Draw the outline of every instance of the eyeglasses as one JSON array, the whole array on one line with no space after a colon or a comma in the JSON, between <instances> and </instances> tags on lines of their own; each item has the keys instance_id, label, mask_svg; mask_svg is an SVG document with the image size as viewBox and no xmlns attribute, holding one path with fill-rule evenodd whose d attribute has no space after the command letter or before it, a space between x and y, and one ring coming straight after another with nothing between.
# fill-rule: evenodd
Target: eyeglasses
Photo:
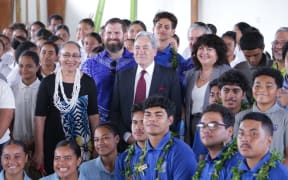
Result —
<instances>
[{"instance_id":1,"label":"eyeglasses","mask_svg":"<svg viewBox=\"0 0 288 180\"><path fill-rule=\"evenodd\" d=\"M219 127L220 126L226 126L224 127L229 126L227 124L223 124L215 122L211 122L206 124L204 123L199 123L195 126L200 129L205 129L203 128L208 127L208 129L213 130Z\"/></svg>"},{"instance_id":2,"label":"eyeglasses","mask_svg":"<svg viewBox=\"0 0 288 180\"><path fill-rule=\"evenodd\" d=\"M274 40L276 41L272 41L271 45L272 43L272 46L278 46L276 45L284 46L284 44L288 41L280 41Z\"/></svg>"},{"instance_id":3,"label":"eyeglasses","mask_svg":"<svg viewBox=\"0 0 288 180\"><path fill-rule=\"evenodd\" d=\"M111 75L115 75L116 71L116 69L117 61L113 60L110 64L110 71Z\"/></svg>"},{"instance_id":4,"label":"eyeglasses","mask_svg":"<svg viewBox=\"0 0 288 180\"><path fill-rule=\"evenodd\" d=\"M82 58L81 57L81 55L77 54L71 54L73 55L69 54L62 54L62 56L64 59L68 59L72 57L74 59Z\"/></svg>"}]
</instances>

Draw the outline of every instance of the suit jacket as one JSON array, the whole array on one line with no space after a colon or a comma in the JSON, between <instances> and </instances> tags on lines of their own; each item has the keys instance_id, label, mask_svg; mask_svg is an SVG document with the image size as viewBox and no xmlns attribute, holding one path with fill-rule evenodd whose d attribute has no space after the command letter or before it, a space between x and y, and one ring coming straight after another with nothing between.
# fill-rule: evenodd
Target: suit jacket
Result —
<instances>
[{"instance_id":1,"label":"suit jacket","mask_svg":"<svg viewBox=\"0 0 288 180\"><path fill-rule=\"evenodd\" d=\"M111 121L115 122L120 132L121 138L125 132L131 132L131 108L134 102L134 94L135 79L137 67L133 67L126 70L117 73L114 86L112 102L110 115ZM160 95L168 98L174 102L176 106L176 113L174 117L174 122L170 129L175 132L177 131L176 127L181 118L181 93L180 84L179 80L178 75L173 69L164 67L159 65L155 64L150 87L149 96Z\"/></svg>"},{"instance_id":2,"label":"suit jacket","mask_svg":"<svg viewBox=\"0 0 288 180\"><path fill-rule=\"evenodd\" d=\"M185 111L186 109L185 116L185 142L191 145L192 140L193 141L191 138L191 129L189 129L191 121L190 122L191 111L193 103L192 99L191 98L191 93L194 87L196 81L199 76L200 70L198 69L193 68L193 69L187 72L186 81L187 84L185 102ZM224 64L224 65L215 66L213 69L210 81L211 81L217 78L225 72L232 68L228 65ZM209 93L210 89L209 86L208 86L205 92L205 96L204 100L203 109L204 110L209 103Z\"/></svg>"}]
</instances>

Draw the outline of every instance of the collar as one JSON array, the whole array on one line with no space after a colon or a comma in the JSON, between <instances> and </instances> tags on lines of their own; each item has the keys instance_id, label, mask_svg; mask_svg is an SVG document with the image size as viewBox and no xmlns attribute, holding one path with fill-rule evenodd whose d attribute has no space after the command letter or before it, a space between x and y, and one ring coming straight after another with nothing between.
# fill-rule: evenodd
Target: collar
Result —
<instances>
[{"instance_id":1,"label":"collar","mask_svg":"<svg viewBox=\"0 0 288 180\"><path fill-rule=\"evenodd\" d=\"M263 156L261 160L260 160L251 170L247 164L246 159L245 159L242 161L241 162L239 166L239 170L244 171L248 171L253 172L253 174L258 172L259 169L271 158L271 154L269 151L267 154Z\"/></svg>"},{"instance_id":2,"label":"collar","mask_svg":"<svg viewBox=\"0 0 288 180\"><path fill-rule=\"evenodd\" d=\"M170 44L162 51L157 50L157 54L159 53L160 54L170 54L170 50L172 46ZM156 55L156 56L157 56L158 55Z\"/></svg>"},{"instance_id":3,"label":"collar","mask_svg":"<svg viewBox=\"0 0 288 180\"><path fill-rule=\"evenodd\" d=\"M169 132L164 135L164 136L155 148L152 147L149 141L149 139L146 141L147 151L153 150L157 150L162 151L164 147L168 142L171 137L171 133L169 130Z\"/></svg>"},{"instance_id":4,"label":"collar","mask_svg":"<svg viewBox=\"0 0 288 180\"><path fill-rule=\"evenodd\" d=\"M210 154L210 153L207 154L205 158L205 161L208 162L209 162L222 159L222 152L228 148L231 144L233 140L232 140L224 146L223 147L218 153L214 159L211 159Z\"/></svg>"},{"instance_id":5,"label":"collar","mask_svg":"<svg viewBox=\"0 0 288 180\"><path fill-rule=\"evenodd\" d=\"M252 107L252 111L254 112L269 113L273 113L279 110L280 109L282 108L276 103L269 109L265 112L260 111L260 110L257 106L255 102Z\"/></svg>"},{"instance_id":6,"label":"collar","mask_svg":"<svg viewBox=\"0 0 288 180\"><path fill-rule=\"evenodd\" d=\"M99 168L100 166L100 170L101 170L109 174L114 174L114 170L111 172L108 171L105 167L101 158L101 156L100 156L96 158L96 163Z\"/></svg>"},{"instance_id":7,"label":"collar","mask_svg":"<svg viewBox=\"0 0 288 180\"><path fill-rule=\"evenodd\" d=\"M27 87L34 88L38 88L40 83L40 81L37 77L36 79L33 83L28 86L22 82L22 79L19 84L19 85L21 89L24 88L29 88Z\"/></svg>"},{"instance_id":8,"label":"collar","mask_svg":"<svg viewBox=\"0 0 288 180\"><path fill-rule=\"evenodd\" d=\"M125 47L122 55L119 59L124 58L129 58L133 57L133 54L129 52ZM109 51L108 53L107 49L104 49L103 51L99 53L99 57L104 58L104 57L108 57L110 60Z\"/></svg>"},{"instance_id":9,"label":"collar","mask_svg":"<svg viewBox=\"0 0 288 180\"><path fill-rule=\"evenodd\" d=\"M145 70L150 76L152 75L154 70L155 64L154 59L153 61ZM138 65L137 68L136 74L140 74L142 70L144 70L141 66Z\"/></svg>"}]
</instances>

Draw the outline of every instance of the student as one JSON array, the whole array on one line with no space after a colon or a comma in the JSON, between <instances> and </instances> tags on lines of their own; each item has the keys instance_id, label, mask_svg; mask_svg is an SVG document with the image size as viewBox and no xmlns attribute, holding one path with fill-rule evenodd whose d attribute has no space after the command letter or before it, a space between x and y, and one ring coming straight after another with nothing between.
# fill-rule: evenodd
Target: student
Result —
<instances>
[{"instance_id":1,"label":"student","mask_svg":"<svg viewBox=\"0 0 288 180\"><path fill-rule=\"evenodd\" d=\"M81 152L80 147L73 141L63 140L58 143L57 144L54 153L54 157L53 166L55 173L52 174L48 176L42 178L39 180L87 180L79 174L78 169L82 159L81 156Z\"/></svg>"},{"instance_id":2,"label":"student","mask_svg":"<svg viewBox=\"0 0 288 180\"><path fill-rule=\"evenodd\" d=\"M238 167L231 171L230 175L225 178L229 179L288 179L288 169L281 162L279 156L275 152L273 153L269 152L269 147L272 143L274 126L270 118L263 113L255 112L251 112L246 114L241 121L237 138L237 143L240 154L245 158L240 163Z\"/></svg>"},{"instance_id":3,"label":"student","mask_svg":"<svg viewBox=\"0 0 288 180\"><path fill-rule=\"evenodd\" d=\"M79 170L82 175L85 179L86 180L93 180L97 179L108 180L114 180L114 167L117 156L118 155L117 150L117 145L119 141L119 136L116 129L113 124L109 123L104 123L97 126L96 125L94 136L94 145L95 149L99 156L95 159L85 162L80 166Z\"/></svg>"},{"instance_id":4,"label":"student","mask_svg":"<svg viewBox=\"0 0 288 180\"><path fill-rule=\"evenodd\" d=\"M3 147L1 155L1 163L3 167L3 169L0 174L0 179L3 180L31 180L27 175L24 170L26 164L28 160L28 151L24 143L20 141L16 140L9 140L8 142L3 145Z\"/></svg>"},{"instance_id":5,"label":"student","mask_svg":"<svg viewBox=\"0 0 288 180\"><path fill-rule=\"evenodd\" d=\"M253 77L252 82L253 80L252 92L255 102L252 107L252 108L241 112L236 115L236 121L234 126L235 132L238 132L239 123L243 116L249 112L260 112L265 114L272 120L274 129L273 136L273 140L270 147L270 150L275 150L279 151L284 158L284 164L288 166L288 112L282 108L276 103L277 97L281 90L283 82L283 77L279 71L271 68L264 68L256 71Z\"/></svg>"},{"instance_id":6,"label":"student","mask_svg":"<svg viewBox=\"0 0 288 180\"><path fill-rule=\"evenodd\" d=\"M90 33L85 35L84 40L84 44L83 44L85 52L85 53L87 56L85 58L89 57L90 52L91 54L92 49L98 46L101 46L102 45L102 41L101 37L98 33L92 32Z\"/></svg>"},{"instance_id":7,"label":"student","mask_svg":"<svg viewBox=\"0 0 288 180\"><path fill-rule=\"evenodd\" d=\"M190 147L182 141L174 137L169 130L169 126L173 123L174 118L173 115L175 111L175 106L173 102L168 99L164 97L158 96L153 97L149 97L144 103L144 117L143 121L145 130L147 134L148 138L145 149L144 148L143 153L139 159L135 168L135 171L132 176L141 179L159 179L163 180L172 179L190 179L195 172L196 168L196 162L194 158L194 154Z\"/></svg>"},{"instance_id":8,"label":"student","mask_svg":"<svg viewBox=\"0 0 288 180\"><path fill-rule=\"evenodd\" d=\"M242 158L238 153L236 142L232 140L233 132L233 127L235 119L234 114L226 108L221 105L217 104L212 104L207 107L204 111L200 121L196 126L200 131L200 136L201 140L204 145L208 150L208 154L206 155L205 160L200 161L198 164L198 169L192 179L204 179L202 180L211 179L224 179L234 166L237 166L238 160ZM229 153L229 156L226 155Z\"/></svg>"},{"instance_id":9,"label":"student","mask_svg":"<svg viewBox=\"0 0 288 180\"><path fill-rule=\"evenodd\" d=\"M123 180L131 178L134 170L135 164L137 163L138 159L142 154L142 149L145 148L145 141L147 140L147 136L145 132L143 122L144 114L143 105L141 104L134 104L132 107L131 113L132 121L131 127L132 135L135 141L135 143L129 146L126 151L119 155L119 156L116 162L115 173L115 179L119 180Z\"/></svg>"},{"instance_id":10,"label":"student","mask_svg":"<svg viewBox=\"0 0 288 180\"><path fill-rule=\"evenodd\" d=\"M28 149L32 151L32 148L34 136L34 117L36 105L36 101L38 89L41 81L37 78L36 74L39 68L39 57L36 52L30 51L25 51L20 55L19 62L19 71L21 78L19 82L12 85L11 88L14 94L16 107L15 112L13 130L13 134L14 138L23 141L27 145Z\"/></svg>"}]
</instances>

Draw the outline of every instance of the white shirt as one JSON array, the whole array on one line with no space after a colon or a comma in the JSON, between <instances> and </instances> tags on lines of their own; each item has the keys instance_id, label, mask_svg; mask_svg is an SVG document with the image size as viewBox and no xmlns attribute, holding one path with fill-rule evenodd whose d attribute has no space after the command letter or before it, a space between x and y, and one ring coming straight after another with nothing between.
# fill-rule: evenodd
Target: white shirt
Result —
<instances>
[{"instance_id":1,"label":"white shirt","mask_svg":"<svg viewBox=\"0 0 288 180\"><path fill-rule=\"evenodd\" d=\"M207 83L200 87L197 87L196 82L195 83L194 87L191 93L192 93L192 96L191 97L193 101L192 109L191 110L191 114L193 114L198 113L203 111L204 100L205 98L205 93L209 83L209 80Z\"/></svg>"},{"instance_id":2,"label":"white shirt","mask_svg":"<svg viewBox=\"0 0 288 180\"><path fill-rule=\"evenodd\" d=\"M40 83L40 82L37 78L32 84L28 86L23 83L22 80L16 84L15 84L11 87L14 94L15 100L16 105L14 122L13 129L13 134L15 138L29 144L34 137L34 120L36 104L37 94Z\"/></svg>"},{"instance_id":3,"label":"white shirt","mask_svg":"<svg viewBox=\"0 0 288 180\"><path fill-rule=\"evenodd\" d=\"M13 93L11 89L7 83L5 81L1 80L0 81L0 109L15 109L15 102ZM10 139L10 134L9 127L1 138L0 136L0 144L2 144Z\"/></svg>"},{"instance_id":4,"label":"white shirt","mask_svg":"<svg viewBox=\"0 0 288 180\"><path fill-rule=\"evenodd\" d=\"M234 52L235 56L236 56L234 60L231 62L230 66L233 67L241 62L246 61L246 58L242 50L241 50L239 45L236 45Z\"/></svg>"},{"instance_id":5,"label":"white shirt","mask_svg":"<svg viewBox=\"0 0 288 180\"><path fill-rule=\"evenodd\" d=\"M15 59L12 52L8 51L9 52L4 53L1 58L0 67L0 73L2 73L6 78L8 75L12 70L14 66L14 63Z\"/></svg>"},{"instance_id":6,"label":"white shirt","mask_svg":"<svg viewBox=\"0 0 288 180\"><path fill-rule=\"evenodd\" d=\"M146 84L146 99L149 95L149 93L152 79L155 65L155 62L154 61L145 69L146 73L145 72L144 77ZM145 70L140 66L138 65L136 73L134 88L134 100L135 98L137 85L139 80L140 79L142 70Z\"/></svg>"}]
</instances>

